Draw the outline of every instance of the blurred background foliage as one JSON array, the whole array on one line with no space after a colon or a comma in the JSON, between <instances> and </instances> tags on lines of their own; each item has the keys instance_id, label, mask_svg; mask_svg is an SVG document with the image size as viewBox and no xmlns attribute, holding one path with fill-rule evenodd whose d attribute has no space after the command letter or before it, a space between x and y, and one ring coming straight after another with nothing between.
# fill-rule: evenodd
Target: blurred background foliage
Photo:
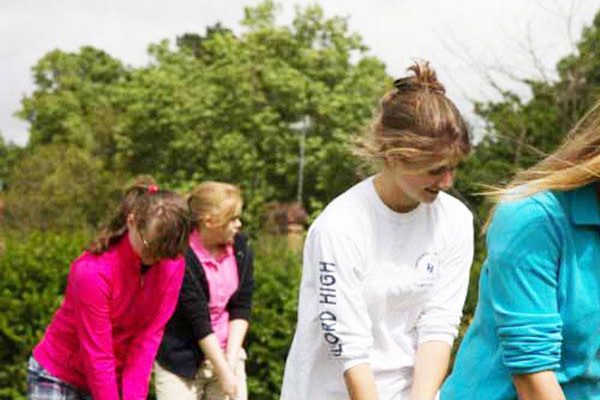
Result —
<instances>
[{"instance_id":1,"label":"blurred background foliage","mask_svg":"<svg viewBox=\"0 0 600 400\"><path fill-rule=\"evenodd\" d=\"M298 121L311 121L302 127L306 138L302 202L313 217L334 197L362 178L360 163L349 151L350 139L367 127L380 96L391 86L382 61L368 54L360 36L350 31L345 18L326 18L319 7L298 8L290 25L277 24L278 6L270 0L246 10L240 35L219 24L207 28L204 34L184 33L173 43L166 40L148 47L153 61L140 68L129 67L100 49L85 46L72 54L57 49L46 54L33 68L35 91L23 99L19 116L30 123L30 139L24 148L0 141L0 197L4 212L0 235L0 399L24 399L25 361L61 300L69 264L85 247L92 234L107 218L124 184L136 174L153 174L163 186L184 192L206 178L238 183L244 191L246 230L251 234L256 252L257 288L252 326L248 340L248 366L250 397L255 400L277 399L285 359L294 328L301 258L299 253L288 249L283 240L265 235L261 227L266 204L273 201L288 202L297 199L300 133ZM600 88L600 14L584 30L575 52L557 63L558 80L524 80L532 95L527 99L509 91L502 91L500 100L475 103L476 113L485 121L485 133L459 171L454 191L475 213L478 233L489 212L490 203L477 192L506 183L517 170L529 166L556 147L576 121L597 101ZM477 298L477 280L486 249L479 233L462 330L473 315Z\"/></svg>"}]
</instances>

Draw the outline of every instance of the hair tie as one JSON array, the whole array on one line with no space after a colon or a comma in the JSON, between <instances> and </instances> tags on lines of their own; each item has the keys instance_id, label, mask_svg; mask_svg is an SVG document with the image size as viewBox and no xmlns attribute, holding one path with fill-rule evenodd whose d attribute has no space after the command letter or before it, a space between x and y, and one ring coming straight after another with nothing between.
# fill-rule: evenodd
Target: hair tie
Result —
<instances>
[{"instance_id":1,"label":"hair tie","mask_svg":"<svg viewBox=\"0 0 600 400\"><path fill-rule=\"evenodd\" d=\"M397 93L403 92L423 90L427 90L431 92L444 95L445 91L444 87L439 83L423 81L419 81L414 77L406 77L394 80L393 84L396 89Z\"/></svg>"},{"instance_id":2,"label":"hair tie","mask_svg":"<svg viewBox=\"0 0 600 400\"><path fill-rule=\"evenodd\" d=\"M150 184L147 188L148 192L151 194L157 193L159 191L159 187L155 184Z\"/></svg>"},{"instance_id":3,"label":"hair tie","mask_svg":"<svg viewBox=\"0 0 600 400\"><path fill-rule=\"evenodd\" d=\"M394 87L400 92L400 91L413 90L415 89L415 84L412 77L404 77L406 78L402 78L396 79L393 83Z\"/></svg>"}]
</instances>

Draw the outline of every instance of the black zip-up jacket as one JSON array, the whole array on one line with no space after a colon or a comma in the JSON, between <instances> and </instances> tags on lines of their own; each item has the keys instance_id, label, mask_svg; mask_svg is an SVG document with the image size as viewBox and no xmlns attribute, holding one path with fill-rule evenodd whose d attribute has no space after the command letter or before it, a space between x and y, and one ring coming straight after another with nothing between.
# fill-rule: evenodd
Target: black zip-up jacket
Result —
<instances>
[{"instance_id":1,"label":"black zip-up jacket","mask_svg":"<svg viewBox=\"0 0 600 400\"><path fill-rule=\"evenodd\" d=\"M188 247L185 256L186 266L185 273L176 309L166 326L163 338L157 356L157 360L162 367L182 377L193 378L205 357L197 342L213 332L208 305L210 296L207 279L202 266L192 249ZM237 264L239 280L239 286L230 299L227 305L230 320L239 319L249 320L254 287L253 268L253 255L247 244L247 238L241 234L235 236L234 248Z\"/></svg>"}]
</instances>

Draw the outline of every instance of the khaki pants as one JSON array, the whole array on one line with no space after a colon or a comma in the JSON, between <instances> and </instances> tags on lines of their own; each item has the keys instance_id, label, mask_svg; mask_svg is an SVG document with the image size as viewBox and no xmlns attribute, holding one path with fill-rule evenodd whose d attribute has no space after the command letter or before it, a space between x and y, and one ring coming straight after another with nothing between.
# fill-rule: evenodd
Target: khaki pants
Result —
<instances>
[{"instance_id":1,"label":"khaki pants","mask_svg":"<svg viewBox=\"0 0 600 400\"><path fill-rule=\"evenodd\" d=\"M157 400L247 400L247 393L245 367L246 352L242 349L240 352L240 359L236 367L236 375L238 379L237 394L236 399L231 399L222 392L216 377L212 366L209 361L205 360L201 365L195 377L191 379L181 377L163 368L158 363L154 363L155 385Z\"/></svg>"}]
</instances>

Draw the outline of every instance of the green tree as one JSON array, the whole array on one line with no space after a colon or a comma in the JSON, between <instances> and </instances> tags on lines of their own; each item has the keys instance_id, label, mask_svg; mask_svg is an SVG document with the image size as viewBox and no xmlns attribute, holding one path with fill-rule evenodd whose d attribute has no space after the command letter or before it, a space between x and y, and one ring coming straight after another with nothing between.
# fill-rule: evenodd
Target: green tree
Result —
<instances>
[{"instance_id":1,"label":"green tree","mask_svg":"<svg viewBox=\"0 0 600 400\"><path fill-rule=\"evenodd\" d=\"M104 222L108 213L112 213L116 198L119 194L120 180L104 169L101 161L84 151L73 146L59 145L47 145L38 148L20 159L12 168L8 180L8 190L6 194L5 203L8 224L19 229L39 229L43 230L82 229L98 226Z\"/></svg>"},{"instance_id":2,"label":"green tree","mask_svg":"<svg viewBox=\"0 0 600 400\"><path fill-rule=\"evenodd\" d=\"M0 132L0 192L6 190L8 177L11 166L18 160L23 152L23 148L11 143L6 143L3 137Z\"/></svg>"},{"instance_id":3,"label":"green tree","mask_svg":"<svg viewBox=\"0 0 600 400\"><path fill-rule=\"evenodd\" d=\"M475 212L478 221L477 226L481 227L489 215L492 203L484 197L477 194L492 187L497 188L511 179L517 171L529 167L554 150L573 126L598 100L600 88L600 14L598 12L591 26L584 28L576 52L563 58L557 65L558 77L556 81L529 79L523 81L531 90L531 96L527 101L511 91L503 91L501 101L475 103L476 111L486 122L486 135L475 147L472 155L464 164L458 174L456 187L459 192L464 194L467 201ZM476 260L472 269L470 287L465 312L467 319L473 314L477 300L478 280L480 268L485 256L485 247L482 236L477 235Z\"/></svg>"},{"instance_id":4,"label":"green tree","mask_svg":"<svg viewBox=\"0 0 600 400\"><path fill-rule=\"evenodd\" d=\"M30 146L65 143L79 146L102 160L106 168L126 174L150 173L170 186L185 188L202 179L222 179L240 184L244 188L250 217L255 216L267 200L294 200L298 181L299 134L292 127L293 123L308 116L312 122L307 133L304 192L307 205L317 208L357 180L356 162L347 148L349 138L360 130L370 116L387 78L382 61L366 55L366 48L359 36L350 32L346 20L338 17L326 18L319 7L298 8L291 26L277 24L277 8L273 2L267 1L254 8L246 9L242 33L238 35L218 24L208 29L205 36L184 34L173 48L167 40L149 47L152 62L143 68L127 68L102 51L86 47L72 54L55 51L48 54L34 67L37 88L33 95L25 99L20 115L32 123Z\"/></svg>"},{"instance_id":5,"label":"green tree","mask_svg":"<svg viewBox=\"0 0 600 400\"><path fill-rule=\"evenodd\" d=\"M109 166L116 149L115 136L120 128L118 118L124 106L118 103L119 88L128 79L128 71L120 62L103 51L85 45L76 53L67 53L60 50L51 51L38 61L33 70L36 90L22 101L22 109L16 114L30 123L29 147L36 147L42 145L61 143L75 145L103 158Z\"/></svg>"}]
</instances>

